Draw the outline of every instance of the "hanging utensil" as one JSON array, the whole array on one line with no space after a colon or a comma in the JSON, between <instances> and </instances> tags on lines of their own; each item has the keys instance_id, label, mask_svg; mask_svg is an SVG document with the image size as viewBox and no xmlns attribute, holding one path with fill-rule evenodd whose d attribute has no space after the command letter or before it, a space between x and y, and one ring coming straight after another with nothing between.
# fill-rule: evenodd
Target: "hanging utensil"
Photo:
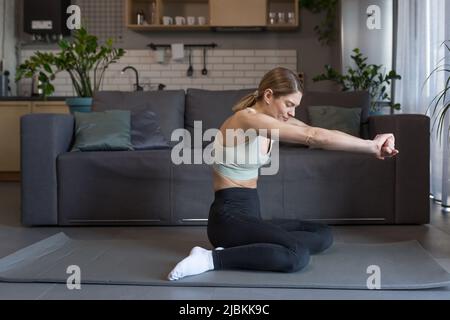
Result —
<instances>
[{"instance_id":1,"label":"hanging utensil","mask_svg":"<svg viewBox=\"0 0 450 320\"><path fill-rule=\"evenodd\" d=\"M207 50L205 46L203 49L203 67L202 72L201 70L202 75L207 75L208 73L208 71L206 67L206 50Z\"/></svg>"},{"instance_id":2,"label":"hanging utensil","mask_svg":"<svg viewBox=\"0 0 450 320\"><path fill-rule=\"evenodd\" d=\"M187 71L187 76L192 78L193 74L194 69L193 71L192 60L192 49L190 49L189 52L189 67Z\"/></svg>"}]
</instances>

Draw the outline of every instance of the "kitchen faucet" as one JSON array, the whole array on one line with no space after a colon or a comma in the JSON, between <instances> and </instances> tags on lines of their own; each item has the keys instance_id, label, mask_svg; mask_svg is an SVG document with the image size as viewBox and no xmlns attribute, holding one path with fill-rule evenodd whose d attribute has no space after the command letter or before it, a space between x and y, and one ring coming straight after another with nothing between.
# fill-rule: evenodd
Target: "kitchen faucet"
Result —
<instances>
[{"instance_id":1,"label":"kitchen faucet","mask_svg":"<svg viewBox=\"0 0 450 320\"><path fill-rule=\"evenodd\" d=\"M135 72L136 78L136 82L135 87L136 85L136 91L143 91L143 86L142 88L139 84L139 79L138 72L135 67L130 66L126 66L128 67L123 68L121 73L124 74L125 71L129 69L131 69Z\"/></svg>"}]
</instances>

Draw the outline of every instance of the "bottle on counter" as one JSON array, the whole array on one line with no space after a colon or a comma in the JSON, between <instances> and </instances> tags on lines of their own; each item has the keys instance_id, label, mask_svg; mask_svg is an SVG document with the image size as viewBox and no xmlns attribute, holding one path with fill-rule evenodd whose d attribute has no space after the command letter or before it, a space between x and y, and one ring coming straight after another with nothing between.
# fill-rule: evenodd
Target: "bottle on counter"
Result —
<instances>
[{"instance_id":1,"label":"bottle on counter","mask_svg":"<svg viewBox=\"0 0 450 320\"><path fill-rule=\"evenodd\" d=\"M42 83L39 79L39 74L34 74L32 78L31 90L31 94L34 98L36 96L40 96L43 94L43 90L40 87Z\"/></svg>"}]
</instances>

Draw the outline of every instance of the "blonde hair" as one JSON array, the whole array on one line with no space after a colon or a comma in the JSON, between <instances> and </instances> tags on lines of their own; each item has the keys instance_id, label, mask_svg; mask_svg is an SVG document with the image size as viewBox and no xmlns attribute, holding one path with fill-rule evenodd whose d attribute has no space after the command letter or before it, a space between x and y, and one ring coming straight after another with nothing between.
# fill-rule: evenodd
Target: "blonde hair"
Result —
<instances>
[{"instance_id":1,"label":"blonde hair","mask_svg":"<svg viewBox=\"0 0 450 320\"><path fill-rule=\"evenodd\" d=\"M256 104L256 102L262 99L266 89L271 89L275 98L297 92L303 93L303 85L301 79L291 70L282 67L278 67L266 73L263 77L256 91L245 96L241 99L233 106L232 111L235 112L248 108Z\"/></svg>"}]
</instances>

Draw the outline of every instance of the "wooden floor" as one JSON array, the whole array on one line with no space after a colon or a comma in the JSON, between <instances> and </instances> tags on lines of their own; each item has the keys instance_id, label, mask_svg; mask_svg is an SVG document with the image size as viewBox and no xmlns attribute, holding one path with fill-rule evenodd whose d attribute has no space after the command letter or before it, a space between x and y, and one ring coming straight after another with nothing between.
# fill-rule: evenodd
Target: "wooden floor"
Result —
<instances>
[{"instance_id":1,"label":"wooden floor","mask_svg":"<svg viewBox=\"0 0 450 320\"><path fill-rule=\"evenodd\" d=\"M233 299L279 299L283 300L300 299L450 299L450 287L427 290L397 291L369 290L340 290L304 289L236 288L194 287L173 287L90 285L82 285L81 290L68 290L65 285L57 284L16 284L0 283L0 299L153 299L163 300L178 299L224 300ZM0 182L0 257L3 257L35 242L62 231L71 237L80 239L87 238L111 239L119 236L145 239L152 234L152 227L117 227L55 228L25 228L20 225L20 184L16 182ZM365 242L365 243L402 241L415 239L450 273L450 219L448 215L441 212L440 207L431 200L432 204L431 209L431 221L430 225L410 226L334 226L334 232L335 240L345 242ZM182 228L184 233L195 228L205 229L205 227L175 227Z\"/></svg>"}]
</instances>

